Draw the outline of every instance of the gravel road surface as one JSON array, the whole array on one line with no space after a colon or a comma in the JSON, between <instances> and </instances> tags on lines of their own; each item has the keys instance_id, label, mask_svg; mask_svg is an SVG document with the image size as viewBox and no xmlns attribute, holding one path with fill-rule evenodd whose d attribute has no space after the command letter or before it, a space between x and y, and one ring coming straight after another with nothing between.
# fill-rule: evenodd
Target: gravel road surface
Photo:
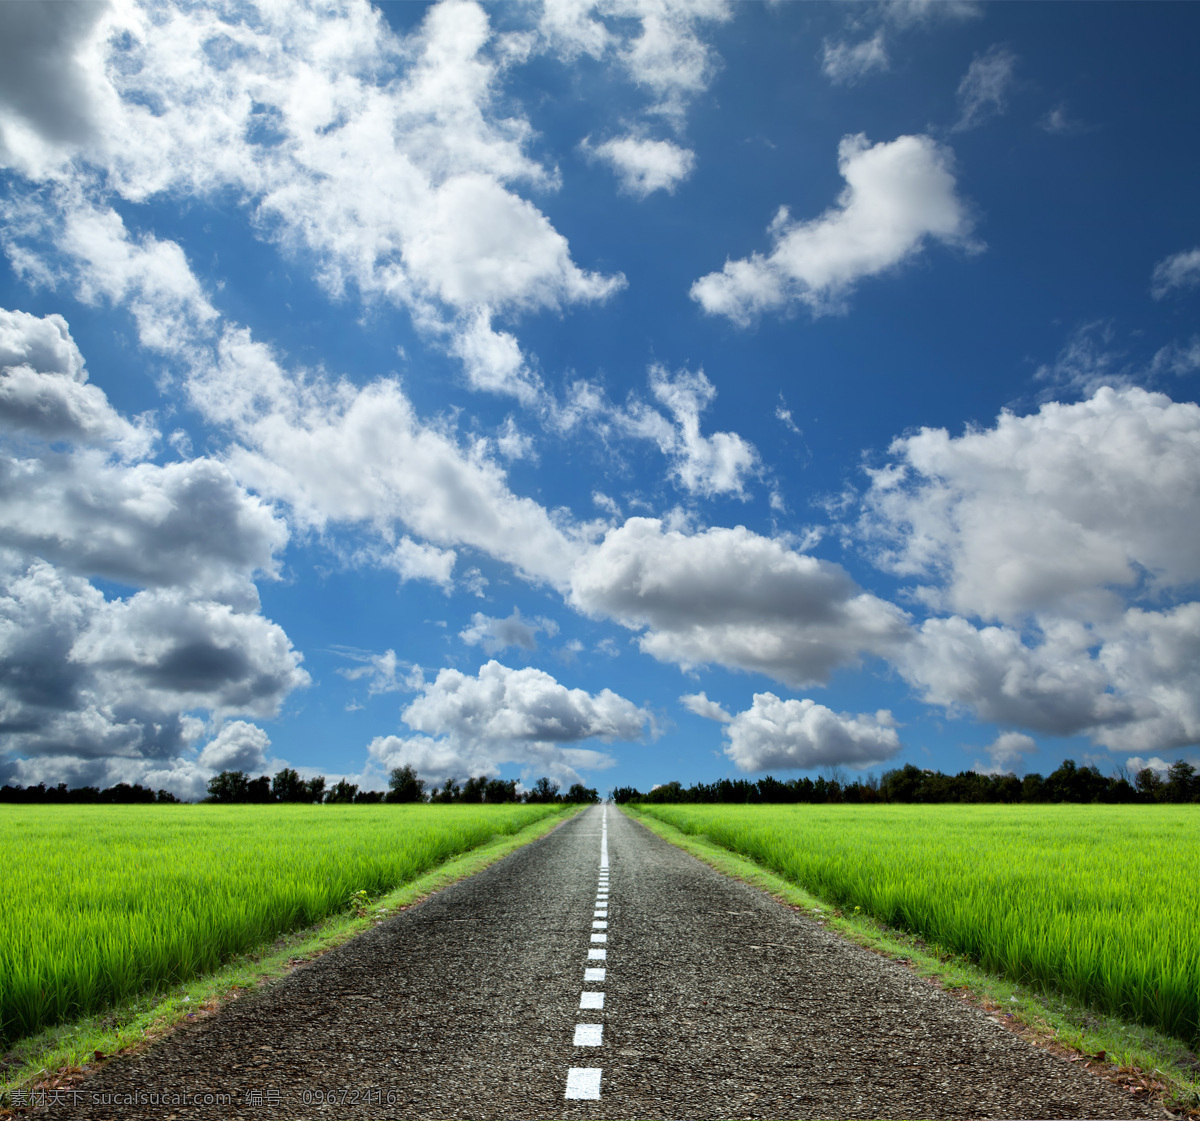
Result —
<instances>
[{"instance_id":1,"label":"gravel road surface","mask_svg":"<svg viewBox=\"0 0 1200 1121\"><path fill-rule=\"evenodd\" d=\"M321 1117L420 1118L1120 1118L1165 1116L1070 1063L1031 1047L984 1015L916 978L904 968L850 945L748 886L725 878L611 808L594 807L471 879L452 886L259 993L244 998L137 1056L111 1060L77 1087L78 1098L34 1108L34 1116L133 1119Z\"/></svg>"}]
</instances>

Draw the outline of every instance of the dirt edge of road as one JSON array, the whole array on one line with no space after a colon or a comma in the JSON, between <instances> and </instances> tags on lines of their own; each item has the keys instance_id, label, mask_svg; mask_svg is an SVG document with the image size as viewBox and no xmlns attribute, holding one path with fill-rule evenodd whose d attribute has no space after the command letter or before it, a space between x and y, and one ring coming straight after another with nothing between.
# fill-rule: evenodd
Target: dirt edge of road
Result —
<instances>
[{"instance_id":1,"label":"dirt edge of road","mask_svg":"<svg viewBox=\"0 0 1200 1121\"><path fill-rule=\"evenodd\" d=\"M21 1041L0 1057L0 1119L15 1116L9 1106L13 1089L52 1089L70 1087L117 1053L127 1055L154 1045L180 1027L208 1017L241 996L263 988L402 911L416 905L453 884L477 874L517 850L544 837L587 808L581 805L531 824L515 834L496 837L376 899L356 913L340 913L312 927L293 932L234 959L218 971L203 975L166 993L159 992L132 999L105 1012L55 1026Z\"/></svg>"},{"instance_id":2,"label":"dirt edge of road","mask_svg":"<svg viewBox=\"0 0 1200 1121\"><path fill-rule=\"evenodd\" d=\"M926 981L988 1014L991 1018L1030 1043L1072 1061L1139 1098L1159 1103L1168 1116L1200 1121L1200 1059L1181 1042L1146 1027L1098 1013L1064 997L1015 986L1003 977L984 971L960 955L947 953L915 936L885 926L863 915L847 914L757 864L701 836L689 835L629 805L618 807L629 818L723 874L757 888L826 929L870 951L899 962Z\"/></svg>"}]
</instances>

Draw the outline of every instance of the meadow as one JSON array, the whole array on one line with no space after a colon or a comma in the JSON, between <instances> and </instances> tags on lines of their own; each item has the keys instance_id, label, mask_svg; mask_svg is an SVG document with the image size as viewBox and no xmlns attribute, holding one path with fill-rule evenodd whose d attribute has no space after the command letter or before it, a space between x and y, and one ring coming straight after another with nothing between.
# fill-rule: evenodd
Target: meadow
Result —
<instances>
[{"instance_id":1,"label":"meadow","mask_svg":"<svg viewBox=\"0 0 1200 1121\"><path fill-rule=\"evenodd\" d=\"M748 858L846 912L858 909L890 927L905 930L1019 983L1063 992L1094 1008L1161 1029L1194 1047L1200 1033L1200 806L1039 806L887 805L738 806L642 805L640 811Z\"/></svg>"},{"instance_id":2,"label":"meadow","mask_svg":"<svg viewBox=\"0 0 1200 1121\"><path fill-rule=\"evenodd\" d=\"M6 1044L49 1025L105 1008L136 993L160 989L216 968L231 957L348 908L355 892L373 896L410 881L455 856L563 810L559 804L486 806L372 805L356 806L0 806L0 866L8 869L0 918L0 1044Z\"/></svg>"}]
</instances>

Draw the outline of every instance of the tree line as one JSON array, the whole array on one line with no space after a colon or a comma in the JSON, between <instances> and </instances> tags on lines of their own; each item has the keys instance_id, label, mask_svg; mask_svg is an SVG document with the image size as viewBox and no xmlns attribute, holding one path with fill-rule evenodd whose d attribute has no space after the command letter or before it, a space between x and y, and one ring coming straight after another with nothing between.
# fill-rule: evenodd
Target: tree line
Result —
<instances>
[{"instance_id":1,"label":"tree line","mask_svg":"<svg viewBox=\"0 0 1200 1121\"><path fill-rule=\"evenodd\" d=\"M643 793L632 787L621 787L611 792L614 802L776 804L785 803L1104 803L1115 804L1200 802L1200 776L1192 765L1181 759L1170 766L1165 777L1148 767L1132 775L1123 770L1106 778L1095 765L1080 767L1070 758L1050 774L995 775L964 771L952 776L910 765L850 782L836 777L803 778L781 781L769 776L757 781L723 779L713 783L698 783L686 788L676 781Z\"/></svg>"},{"instance_id":2,"label":"tree line","mask_svg":"<svg viewBox=\"0 0 1200 1121\"><path fill-rule=\"evenodd\" d=\"M220 772L208 781L205 802L221 804L320 803L324 804L427 803L437 804L566 803L591 803L600 801L597 790L576 782L565 793L547 777L539 778L531 790L518 793L516 780L491 779L485 776L467 778L461 785L455 777L428 788L411 765L391 770L387 791L360 790L359 786L343 779L329 786L324 775L305 780L294 769L284 768L272 776L253 777L240 770ZM137 784L120 783L104 790L88 786L70 789L65 782L54 787L7 785L0 788L0 803L45 804L119 804L176 803L180 800L166 790L155 791Z\"/></svg>"}]
</instances>

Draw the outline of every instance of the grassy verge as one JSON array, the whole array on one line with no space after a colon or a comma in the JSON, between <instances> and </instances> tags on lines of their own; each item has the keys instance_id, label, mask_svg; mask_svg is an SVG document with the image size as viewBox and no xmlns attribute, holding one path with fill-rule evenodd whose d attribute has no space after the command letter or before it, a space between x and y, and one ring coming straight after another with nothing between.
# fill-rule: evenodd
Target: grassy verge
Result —
<instances>
[{"instance_id":1,"label":"grassy verge","mask_svg":"<svg viewBox=\"0 0 1200 1121\"><path fill-rule=\"evenodd\" d=\"M0 1117L9 1116L13 1090L70 1085L108 1056L142 1047L182 1025L211 1015L224 1004L273 981L453 883L477 873L521 847L547 834L584 808L574 807L536 822L517 833L494 839L373 900L363 899L356 908L233 959L225 966L166 993L147 994L124 1002L104 1012L52 1027L19 1041L12 1050L0 1056Z\"/></svg>"},{"instance_id":2,"label":"grassy verge","mask_svg":"<svg viewBox=\"0 0 1200 1121\"><path fill-rule=\"evenodd\" d=\"M1114 1082L1138 1097L1153 1097L1175 1112L1200 1119L1200 1061L1181 1041L1147 1027L1102 1014L1058 994L1014 986L1010 981L981 969L968 960L908 934L882 925L861 914L841 911L755 863L712 842L707 836L687 834L629 805L620 807L630 818L724 874L750 884L855 944L908 965L917 975L987 1012L993 1019L1036 1044L1048 1048Z\"/></svg>"}]
</instances>

